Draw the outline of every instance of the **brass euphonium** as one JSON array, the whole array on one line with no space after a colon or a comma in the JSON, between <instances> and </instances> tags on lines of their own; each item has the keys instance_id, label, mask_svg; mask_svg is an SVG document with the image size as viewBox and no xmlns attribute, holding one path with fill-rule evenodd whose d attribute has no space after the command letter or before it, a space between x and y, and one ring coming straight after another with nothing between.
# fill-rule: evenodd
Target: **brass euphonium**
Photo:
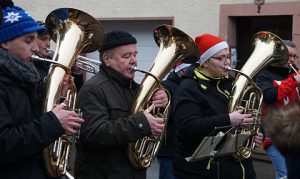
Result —
<instances>
[{"instance_id":1,"label":"brass euphonium","mask_svg":"<svg viewBox=\"0 0 300 179\"><path fill-rule=\"evenodd\" d=\"M237 127L235 131L230 135L234 135L241 134L247 136L249 136L246 141L242 146L237 148L237 151L234 155L237 159L242 160L250 157L256 145L254 140L254 136L259 132L261 123L261 111L263 95L261 90L252 80L258 72L267 66L271 64L277 66L287 63L288 57L288 52L287 48L280 38L274 34L266 31L262 31L255 34L253 40L254 50L253 52L240 71L230 68L228 69L237 72L237 76L233 84L233 88L231 93L228 112L230 113L241 107L244 109L244 113L249 113L253 115L254 121L249 127Z\"/></svg>"},{"instance_id":2,"label":"brass euphonium","mask_svg":"<svg viewBox=\"0 0 300 179\"><path fill-rule=\"evenodd\" d=\"M156 42L160 48L158 53L149 71L150 72L146 72L135 68L134 70L147 73L141 83L137 93L133 101L134 101L131 110L132 114L144 110L151 105L151 98L154 92L162 88L160 82L165 76L178 62L182 60L186 63L193 63L199 59L199 53L197 48L192 38L180 30L170 25L162 25L157 27L154 31L154 37ZM162 135L160 136L148 136L144 137L133 143L129 143L128 148L128 154L131 162L134 167L140 169L147 168L155 157L158 151L162 139ZM165 128L166 128L169 105L163 109L156 109L152 110L151 114L156 117L160 117L164 118L165 122Z\"/></svg>"},{"instance_id":3,"label":"brass euphonium","mask_svg":"<svg viewBox=\"0 0 300 179\"><path fill-rule=\"evenodd\" d=\"M56 49L52 60L56 62L50 67L46 83L46 93L43 106L43 111L47 112L52 110L56 104L60 103L60 97L65 74L70 74L70 70L77 57L81 52L86 53L94 51L100 48L100 47L104 42L105 35L102 26L98 21L88 14L80 10L69 8L61 8L53 11L46 17L46 25L49 29L51 38L56 42ZM66 168L68 163L70 148L76 137L74 135L64 134L64 135L44 149L43 156L47 170L50 176L55 177L61 176L66 174ZM67 110L72 110L76 111L75 106L77 92L76 91L76 87L74 87L68 91L67 96L68 105L66 107Z\"/></svg>"}]
</instances>

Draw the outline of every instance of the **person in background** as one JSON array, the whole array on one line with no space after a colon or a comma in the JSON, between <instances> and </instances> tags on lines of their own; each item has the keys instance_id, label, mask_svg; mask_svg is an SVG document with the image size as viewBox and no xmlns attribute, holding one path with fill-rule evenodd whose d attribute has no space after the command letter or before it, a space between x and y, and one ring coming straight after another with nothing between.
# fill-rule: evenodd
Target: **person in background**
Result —
<instances>
[{"instance_id":1,"label":"person in background","mask_svg":"<svg viewBox=\"0 0 300 179\"><path fill-rule=\"evenodd\" d=\"M79 117L77 113L70 111L64 109L65 105L64 103L57 105L50 111L43 114L41 109L42 103L40 96L42 88L37 88L37 84L40 79L39 74L32 62L31 55L39 51L37 41L38 31L45 30L44 27L39 26L37 22L23 9L17 6L10 6L2 9L3 19L0 29L0 162L1 160L0 168L1 178L17 179L24 178L34 178L45 179L50 178L47 174L42 157L42 151L64 133L75 134L84 120ZM75 84L67 75L64 84L63 89L67 89Z\"/></svg>"},{"instance_id":2,"label":"person in background","mask_svg":"<svg viewBox=\"0 0 300 179\"><path fill-rule=\"evenodd\" d=\"M247 125L247 123L253 122L252 114L244 114L242 109L232 112L228 114L228 106L230 94L232 87L233 79L229 78L227 67L230 65L231 57L227 42L216 36L209 34L204 34L196 37L195 41L200 53L199 66L196 66L191 76L182 76L183 81L179 85L175 98L173 109L177 135L176 136L176 149L173 161L173 171L176 178L185 179L238 179L244 178L247 179L255 179L256 175L252 163L251 158L240 160L231 155L212 158L214 159L204 159L193 162L188 162L185 158L191 156L205 137L211 135L214 130L216 134L221 130L224 134L229 129L223 126ZM261 145L263 135L259 133L255 136L256 146ZM222 129L217 129L219 127Z\"/></svg>"},{"instance_id":3,"label":"person in background","mask_svg":"<svg viewBox=\"0 0 300 179\"><path fill-rule=\"evenodd\" d=\"M152 116L149 112L153 109L151 105L147 110L131 114L130 110L133 103L133 99L139 86L134 80L135 72L131 69L137 65L137 54L136 39L130 33L123 31L111 31L106 33L105 42L99 51L101 64L100 71L85 83L81 89L78 96L78 106L82 111L85 122L82 126L79 141L76 146L77 152L75 164L75 177L79 179L141 179L146 178L146 169L137 169L133 167L129 160L128 154L128 144L149 135L158 136L162 134L164 127L164 122L163 118ZM162 108L166 107L168 100L167 93L163 90L156 91L151 99L152 103L155 107Z\"/></svg>"},{"instance_id":4,"label":"person in background","mask_svg":"<svg viewBox=\"0 0 300 179\"><path fill-rule=\"evenodd\" d=\"M172 162L175 151L176 146L175 141L176 136L175 125L173 118L173 114L174 113L170 112L167 124L167 129L165 130L165 134L162 136L164 137L162 141L161 146L157 155L157 157L159 164L159 178L162 179L175 179L172 169ZM169 91L171 97L171 101L173 102L176 91L181 81L181 77L184 73L186 69L190 66L190 64L182 63L178 63L174 69L175 70L171 71L166 80L162 81L162 85ZM171 103L171 107L172 109L172 105ZM172 111L171 108L170 111Z\"/></svg>"},{"instance_id":5,"label":"person in background","mask_svg":"<svg viewBox=\"0 0 300 179\"><path fill-rule=\"evenodd\" d=\"M299 163L300 159L300 141L299 143L300 135L300 107L299 103L295 103L294 105L290 106L285 106L276 110L274 110L268 114L267 119L263 121L263 125L267 135L272 139L272 142L284 157L287 169L287 179L300 179L300 167Z\"/></svg>"},{"instance_id":6,"label":"person in background","mask_svg":"<svg viewBox=\"0 0 300 179\"><path fill-rule=\"evenodd\" d=\"M45 26L44 22L40 21L37 21L39 25L45 27L45 30L38 31L37 44L40 50L35 54L42 58L48 59L52 59L52 56L49 52L51 44L50 45L51 38L49 33L49 29ZM51 64L49 62L40 60L34 60L34 64L39 72L42 80L44 80L44 79L47 75Z\"/></svg>"},{"instance_id":7,"label":"person in background","mask_svg":"<svg viewBox=\"0 0 300 179\"><path fill-rule=\"evenodd\" d=\"M257 75L256 82L258 86L263 92L263 103L263 121L265 117L271 109L278 109L284 106L290 105L296 103L294 102L299 102L299 96L298 85L300 82L300 75L293 71L292 66L296 69L295 63L298 58L295 44L291 41L287 40L283 40L284 44L287 46L289 54L289 58L287 63L283 66L278 67L278 66L271 65ZM285 161L283 157L277 149L272 143L271 139L267 135L262 143L266 152L270 158L275 169L276 179L287 177L287 173Z\"/></svg>"},{"instance_id":8,"label":"person in background","mask_svg":"<svg viewBox=\"0 0 300 179\"><path fill-rule=\"evenodd\" d=\"M53 53L50 49L51 45L51 38L49 30L45 25L46 24L42 21L37 21L39 25L45 27L45 30L42 30L38 32L37 45L38 43L39 50L35 55L45 59L52 60L53 55L54 51ZM38 60L34 60L34 63L40 74L42 82L45 78L48 74L51 63L47 61ZM79 91L84 82L84 78L83 77L84 71L81 70L73 67L71 70L72 73L71 74L74 79L75 85L77 89L77 91Z\"/></svg>"}]
</instances>

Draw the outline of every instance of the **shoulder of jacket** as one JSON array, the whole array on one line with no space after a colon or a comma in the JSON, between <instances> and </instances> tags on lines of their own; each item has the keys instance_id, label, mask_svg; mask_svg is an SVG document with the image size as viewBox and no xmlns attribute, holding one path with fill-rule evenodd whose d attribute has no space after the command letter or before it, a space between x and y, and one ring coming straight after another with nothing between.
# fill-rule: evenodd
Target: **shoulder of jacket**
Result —
<instances>
[{"instance_id":1,"label":"shoulder of jacket","mask_svg":"<svg viewBox=\"0 0 300 179\"><path fill-rule=\"evenodd\" d=\"M107 76L103 74L100 72L96 74L85 82L84 86L101 86L105 83L109 82L110 81Z\"/></svg>"},{"instance_id":2,"label":"shoulder of jacket","mask_svg":"<svg viewBox=\"0 0 300 179\"><path fill-rule=\"evenodd\" d=\"M198 87L198 81L194 79L190 78L185 78L180 84L178 88L180 88L182 90L193 91L197 89Z\"/></svg>"}]
</instances>

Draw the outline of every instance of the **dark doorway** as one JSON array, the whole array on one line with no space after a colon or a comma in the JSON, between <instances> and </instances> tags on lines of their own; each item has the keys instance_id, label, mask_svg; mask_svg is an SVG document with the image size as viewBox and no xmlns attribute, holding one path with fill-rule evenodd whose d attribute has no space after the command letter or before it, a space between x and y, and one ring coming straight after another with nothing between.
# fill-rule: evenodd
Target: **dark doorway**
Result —
<instances>
[{"instance_id":1,"label":"dark doorway","mask_svg":"<svg viewBox=\"0 0 300 179\"><path fill-rule=\"evenodd\" d=\"M285 15L287 16L262 16L258 17L254 16L248 17L235 17L233 19L236 23L236 27L237 37L236 35L237 59L238 59L236 68L239 69L241 68L252 53L253 49L252 44L252 39L255 33L261 31L268 31L274 33L282 39L287 39L292 40L292 16Z\"/></svg>"}]
</instances>

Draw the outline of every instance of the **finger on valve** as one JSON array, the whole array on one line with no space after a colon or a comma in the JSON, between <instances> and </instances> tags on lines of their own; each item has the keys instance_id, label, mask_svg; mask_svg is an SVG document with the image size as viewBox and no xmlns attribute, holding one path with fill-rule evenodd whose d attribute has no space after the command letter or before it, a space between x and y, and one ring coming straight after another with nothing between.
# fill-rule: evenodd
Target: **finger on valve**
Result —
<instances>
[{"instance_id":1,"label":"finger on valve","mask_svg":"<svg viewBox=\"0 0 300 179\"><path fill-rule=\"evenodd\" d=\"M150 113L154 108L155 107L154 104L151 104L145 111L144 109L145 112Z\"/></svg>"}]
</instances>

